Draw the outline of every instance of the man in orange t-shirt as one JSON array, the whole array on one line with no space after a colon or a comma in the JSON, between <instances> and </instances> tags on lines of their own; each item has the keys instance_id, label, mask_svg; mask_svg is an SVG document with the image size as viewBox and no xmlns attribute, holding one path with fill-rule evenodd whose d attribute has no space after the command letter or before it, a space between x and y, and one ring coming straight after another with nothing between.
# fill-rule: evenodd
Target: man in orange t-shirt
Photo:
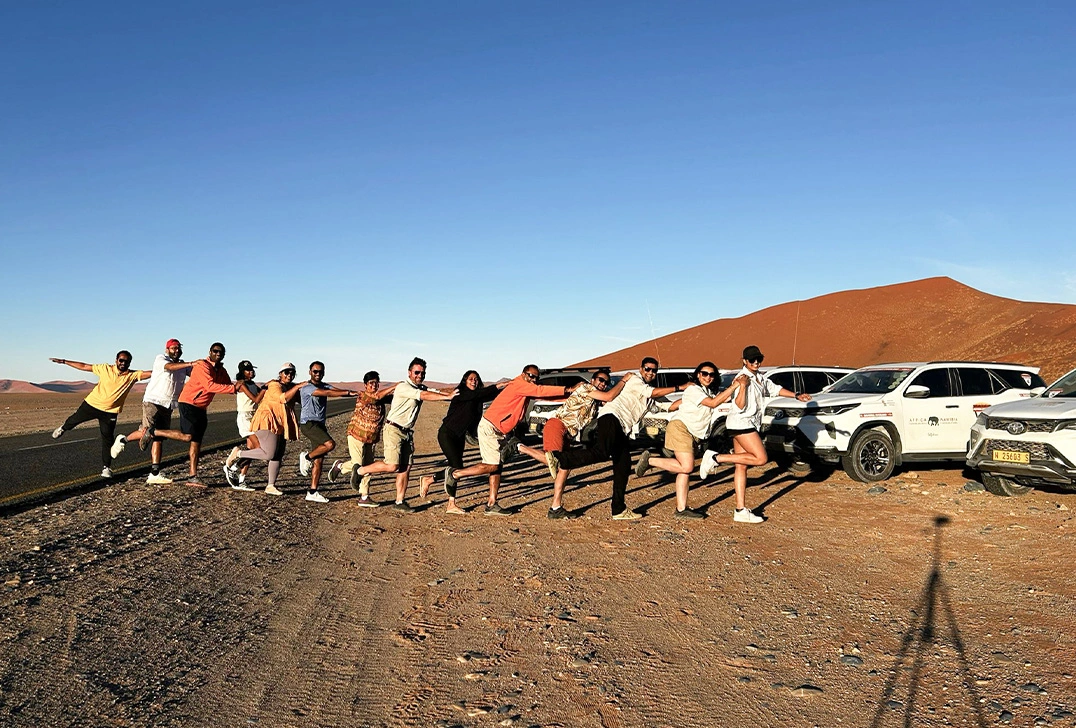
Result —
<instances>
[{"instance_id":1,"label":"man in orange t-shirt","mask_svg":"<svg viewBox=\"0 0 1076 728\"><path fill-rule=\"evenodd\" d=\"M180 431L151 429L145 434L151 437L161 437L190 443L189 450L189 475L187 485L198 487L207 487L197 476L201 443L208 425L207 409L216 394L231 394L235 392L235 387L222 363L226 352L224 345L218 341L211 345L207 358L194 362L187 382L178 399L180 418Z\"/></svg>"},{"instance_id":2,"label":"man in orange t-shirt","mask_svg":"<svg viewBox=\"0 0 1076 728\"><path fill-rule=\"evenodd\" d=\"M501 449L508 437L522 417L528 398L553 398L566 397L576 387L542 385L536 384L541 372L535 364L525 366L521 375L510 381L492 402L483 415L478 427L478 436L481 458L481 463L449 473L453 481L469 476L488 475L490 492L488 502L484 509L485 515L509 515L513 512L497 504L497 494L501 478Z\"/></svg>"},{"instance_id":3,"label":"man in orange t-shirt","mask_svg":"<svg viewBox=\"0 0 1076 728\"><path fill-rule=\"evenodd\" d=\"M152 373L139 370L131 371L129 367L132 360L132 354L124 349L116 354L115 365L103 364L91 364L59 358L49 358L53 362L95 374L100 380L75 412L59 427L53 431L52 437L58 440L66 431L95 418L98 422L102 440L102 458L103 464L102 477L112 479L111 467L112 461L111 448L118 416L130 390L136 382L150 377Z\"/></svg>"}]
</instances>

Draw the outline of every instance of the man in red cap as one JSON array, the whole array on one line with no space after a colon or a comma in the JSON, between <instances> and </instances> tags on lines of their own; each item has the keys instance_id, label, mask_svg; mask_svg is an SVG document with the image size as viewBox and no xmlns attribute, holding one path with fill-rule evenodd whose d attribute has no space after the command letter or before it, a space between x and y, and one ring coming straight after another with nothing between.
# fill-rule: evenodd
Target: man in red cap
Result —
<instances>
[{"instance_id":1,"label":"man in red cap","mask_svg":"<svg viewBox=\"0 0 1076 728\"><path fill-rule=\"evenodd\" d=\"M164 354L158 354L154 361L151 376L143 397L141 426L128 436L119 435L111 447L111 454L114 459L123 451L127 441L138 441L140 450L151 449L151 471L147 479L147 484L169 484L171 480L160 473L163 445L161 436L145 436L149 430L168 430L171 425L172 411L176 408L178 395L182 389L188 373L194 362L182 361L182 343L173 337L166 342Z\"/></svg>"}]
</instances>

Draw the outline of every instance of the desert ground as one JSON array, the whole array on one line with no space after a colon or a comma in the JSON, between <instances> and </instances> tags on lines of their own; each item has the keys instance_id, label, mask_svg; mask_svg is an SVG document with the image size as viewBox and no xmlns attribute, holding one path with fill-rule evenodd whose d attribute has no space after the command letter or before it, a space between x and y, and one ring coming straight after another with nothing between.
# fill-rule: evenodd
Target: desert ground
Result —
<instances>
[{"instance_id":1,"label":"desert ground","mask_svg":"<svg viewBox=\"0 0 1076 728\"><path fill-rule=\"evenodd\" d=\"M730 469L692 487L691 504L710 513L706 521L674 520L671 479L659 474L631 480L627 502L647 515L636 523L609 520L609 467L576 473L565 502L585 515L574 521L547 521L550 476L533 460L508 465L500 502L519 511L514 517L483 517L484 482L464 483L466 516L447 516L439 481L427 500L408 494L419 513L359 508L347 483L331 484L327 506L306 502L291 446L282 498L215 487L148 486L139 478L6 516L0 526L0 724L7 726L717 726L1076 725L1075 582L1070 578L1076 495L1038 491L1019 499L996 498L973 487L958 468L906 470L874 491L837 473L800 480L770 466L753 470L747 500L769 519L761 525L733 524ZM427 403L419 423L416 474L439 470L435 431L446 408ZM373 497L391 501L391 481L375 479ZM219 474L225 452L206 457L206 473ZM329 423L342 444L346 416Z\"/></svg>"}]
</instances>

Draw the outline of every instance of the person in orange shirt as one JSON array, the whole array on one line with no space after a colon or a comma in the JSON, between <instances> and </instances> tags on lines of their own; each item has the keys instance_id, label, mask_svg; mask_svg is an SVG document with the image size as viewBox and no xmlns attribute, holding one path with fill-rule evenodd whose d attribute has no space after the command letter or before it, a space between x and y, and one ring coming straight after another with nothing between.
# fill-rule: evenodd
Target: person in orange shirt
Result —
<instances>
[{"instance_id":1,"label":"person in orange shirt","mask_svg":"<svg viewBox=\"0 0 1076 728\"><path fill-rule=\"evenodd\" d=\"M522 417L528 398L552 398L567 397L576 387L542 385L536 384L541 371L535 364L525 366L521 374L507 384L486 410L478 427L478 435L481 463L446 474L446 481L450 480L453 486L459 478L482 475L488 475L490 492L488 502L484 509L485 515L511 515L511 511L500 506L496 500L501 478L501 450L508 437Z\"/></svg>"},{"instance_id":2,"label":"person in orange shirt","mask_svg":"<svg viewBox=\"0 0 1076 728\"><path fill-rule=\"evenodd\" d=\"M52 439L58 439L68 430L93 419L98 420L102 441L103 478L112 479L112 461L111 448L118 416L131 388L137 382L150 377L152 373L139 370L131 371L129 367L132 360L132 354L124 349L117 353L114 365L104 364L91 364L59 358L49 358L53 362L95 374L99 379L97 384L73 414L59 427L52 432Z\"/></svg>"},{"instance_id":3,"label":"person in orange shirt","mask_svg":"<svg viewBox=\"0 0 1076 728\"><path fill-rule=\"evenodd\" d=\"M144 436L166 438L189 443L189 475L187 485L198 487L207 487L197 476L197 469L200 456L201 443L208 425L207 409L216 394L235 394L235 386L222 363L226 352L224 344L217 342L212 344L207 357L194 363L187 381L179 397L180 431L150 429Z\"/></svg>"}]
</instances>

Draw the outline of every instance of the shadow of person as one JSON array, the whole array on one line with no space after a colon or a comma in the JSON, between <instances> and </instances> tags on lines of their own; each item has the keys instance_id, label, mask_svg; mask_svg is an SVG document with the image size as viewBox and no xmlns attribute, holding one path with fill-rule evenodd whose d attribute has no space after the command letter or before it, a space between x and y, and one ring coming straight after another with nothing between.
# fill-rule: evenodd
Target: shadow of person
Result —
<instances>
[{"instance_id":1,"label":"shadow of person","mask_svg":"<svg viewBox=\"0 0 1076 728\"><path fill-rule=\"evenodd\" d=\"M951 603L948 586L940 569L942 528L951 521L948 516L940 515L933 519L934 541L930 572L916 607L912 612L913 618L908 628L902 636L900 647L883 690L871 724L872 728L881 728L890 711L903 712L902 725L907 728L912 725L921 686L924 655L929 646L940 646L938 625L939 613L948 631L948 641L957 654L960 683L967 693L974 725L980 728L986 727L979 698L971 672L964 644ZM908 674L904 703L895 699L899 677Z\"/></svg>"}]
</instances>

